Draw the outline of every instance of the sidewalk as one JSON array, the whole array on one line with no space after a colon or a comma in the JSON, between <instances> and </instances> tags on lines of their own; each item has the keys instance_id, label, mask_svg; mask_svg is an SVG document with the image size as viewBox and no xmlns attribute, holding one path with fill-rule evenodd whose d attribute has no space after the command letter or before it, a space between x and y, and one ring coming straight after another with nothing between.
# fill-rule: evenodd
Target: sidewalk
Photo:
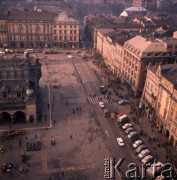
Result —
<instances>
[{"instance_id":1,"label":"sidewalk","mask_svg":"<svg viewBox=\"0 0 177 180\"><path fill-rule=\"evenodd\" d=\"M167 137L164 134L160 134L160 133L156 127L149 121L145 113L142 113L142 116L137 120L136 114L136 109L139 105L139 99L129 98L131 99L130 104L132 105L123 105L127 107L123 109L122 106L118 105L117 100L120 99L116 94L115 90L113 89L116 89L116 84L115 87L113 86L109 88L108 87L108 91L111 91L111 97L113 106L117 109L118 107L118 112L124 113L128 115L131 123L133 124L135 130L141 134L142 131L142 135L140 135L140 138L143 142L148 148L151 152L152 156L163 163L172 162L177 166L177 154L176 147L169 145ZM94 64L91 62L90 64L97 76L101 84L104 84L109 85L110 81L108 79L109 78L106 72L105 74L103 69L101 70L100 60L95 60ZM126 86L121 84L121 94L123 98L127 98L129 95L128 90ZM135 110L131 110L131 106L133 109Z\"/></svg>"}]
</instances>

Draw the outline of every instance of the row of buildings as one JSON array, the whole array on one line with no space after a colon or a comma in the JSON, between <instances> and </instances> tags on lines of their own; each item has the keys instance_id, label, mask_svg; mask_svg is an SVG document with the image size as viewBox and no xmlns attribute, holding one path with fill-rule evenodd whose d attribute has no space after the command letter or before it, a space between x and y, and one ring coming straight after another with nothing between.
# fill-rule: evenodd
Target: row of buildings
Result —
<instances>
[{"instance_id":1,"label":"row of buildings","mask_svg":"<svg viewBox=\"0 0 177 180\"><path fill-rule=\"evenodd\" d=\"M23 48L48 48L52 47L63 48L79 48L79 24L77 20L67 15L63 12L54 13L50 12L39 11L11 11L6 15L0 16L0 47Z\"/></svg>"},{"instance_id":2,"label":"row of buildings","mask_svg":"<svg viewBox=\"0 0 177 180\"><path fill-rule=\"evenodd\" d=\"M148 68L151 67L171 67L175 70L177 60L177 29L175 19L168 17L162 19L160 15L151 17L145 16L135 18L127 17L115 17L93 16L89 16L85 17L85 30L86 36L95 50L97 54L101 55L104 63L106 64L110 72L129 84L133 91L135 96L142 95L142 103L145 108L151 114L150 116L158 126L161 129L169 136L170 140L172 139L172 143L176 144L177 140L177 129L175 129L177 121L176 115L177 113L177 104L176 93L177 89L176 84L176 77L175 71L171 75L172 80L163 80L164 78L160 77L156 78ZM170 114L170 105L173 105L173 115ZM166 89L162 90L162 83L166 83ZM151 84L146 81L148 76L151 80ZM169 124L169 113L172 118ZM156 104L151 107L152 101ZM156 110L160 103L160 109ZM157 69L157 73L161 70ZM170 89L170 93L166 92ZM169 99L173 97L173 101ZM155 86L152 82L156 83ZM153 106L154 110L151 110Z\"/></svg>"}]
</instances>

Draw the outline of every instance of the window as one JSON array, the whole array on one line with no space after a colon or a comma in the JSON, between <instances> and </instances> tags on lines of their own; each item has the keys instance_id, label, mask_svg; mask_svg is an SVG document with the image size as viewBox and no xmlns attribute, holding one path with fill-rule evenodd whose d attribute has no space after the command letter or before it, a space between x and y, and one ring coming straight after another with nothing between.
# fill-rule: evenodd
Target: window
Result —
<instances>
[{"instance_id":1,"label":"window","mask_svg":"<svg viewBox=\"0 0 177 180\"><path fill-rule=\"evenodd\" d=\"M21 93L19 92L17 92L17 97L21 97Z\"/></svg>"},{"instance_id":2,"label":"window","mask_svg":"<svg viewBox=\"0 0 177 180\"><path fill-rule=\"evenodd\" d=\"M3 96L4 99L5 97L6 99L7 95L4 91Z\"/></svg>"},{"instance_id":3,"label":"window","mask_svg":"<svg viewBox=\"0 0 177 180\"><path fill-rule=\"evenodd\" d=\"M64 34L67 34L67 30L64 30Z\"/></svg>"},{"instance_id":4,"label":"window","mask_svg":"<svg viewBox=\"0 0 177 180\"><path fill-rule=\"evenodd\" d=\"M74 30L74 34L78 33L76 32L78 31Z\"/></svg>"},{"instance_id":5,"label":"window","mask_svg":"<svg viewBox=\"0 0 177 180\"><path fill-rule=\"evenodd\" d=\"M54 40L57 41L57 36L54 36Z\"/></svg>"},{"instance_id":6,"label":"window","mask_svg":"<svg viewBox=\"0 0 177 180\"><path fill-rule=\"evenodd\" d=\"M62 34L62 30L59 30L59 34Z\"/></svg>"},{"instance_id":7,"label":"window","mask_svg":"<svg viewBox=\"0 0 177 180\"><path fill-rule=\"evenodd\" d=\"M72 30L70 30L70 34L72 34Z\"/></svg>"}]
</instances>

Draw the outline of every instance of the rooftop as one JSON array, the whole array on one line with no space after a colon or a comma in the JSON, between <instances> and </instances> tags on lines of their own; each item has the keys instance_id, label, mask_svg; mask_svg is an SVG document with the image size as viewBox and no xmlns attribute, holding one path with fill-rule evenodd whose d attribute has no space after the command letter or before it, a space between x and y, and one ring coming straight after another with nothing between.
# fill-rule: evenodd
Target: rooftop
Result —
<instances>
[{"instance_id":1,"label":"rooftop","mask_svg":"<svg viewBox=\"0 0 177 180\"><path fill-rule=\"evenodd\" d=\"M166 52L167 50L165 44L163 42L156 39L152 39L150 40L140 36L135 36L135 37L127 41L126 40L126 44L127 48L129 46L135 48L135 49L140 51L141 52Z\"/></svg>"},{"instance_id":2,"label":"rooftop","mask_svg":"<svg viewBox=\"0 0 177 180\"><path fill-rule=\"evenodd\" d=\"M56 22L64 21L71 22L75 22L79 21L77 20L72 17L68 15L64 12L59 13L56 17L55 15L54 20Z\"/></svg>"},{"instance_id":3,"label":"rooftop","mask_svg":"<svg viewBox=\"0 0 177 180\"><path fill-rule=\"evenodd\" d=\"M8 15L7 19L10 20L27 20L42 21L40 20L45 21L52 21L53 17L54 14L50 12L44 12L28 11L10 11L8 14Z\"/></svg>"}]
</instances>

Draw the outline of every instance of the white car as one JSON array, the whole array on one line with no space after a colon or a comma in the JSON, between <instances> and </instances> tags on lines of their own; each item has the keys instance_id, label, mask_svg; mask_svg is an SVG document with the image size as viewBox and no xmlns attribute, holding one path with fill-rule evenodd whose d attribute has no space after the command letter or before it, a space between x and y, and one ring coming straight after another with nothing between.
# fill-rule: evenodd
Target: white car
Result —
<instances>
[{"instance_id":1,"label":"white car","mask_svg":"<svg viewBox=\"0 0 177 180\"><path fill-rule=\"evenodd\" d=\"M123 129L126 129L133 126L132 125L131 123L127 123L122 126Z\"/></svg>"},{"instance_id":2,"label":"white car","mask_svg":"<svg viewBox=\"0 0 177 180\"><path fill-rule=\"evenodd\" d=\"M125 145L122 138L117 138L117 141L120 147L124 146Z\"/></svg>"},{"instance_id":3,"label":"white car","mask_svg":"<svg viewBox=\"0 0 177 180\"><path fill-rule=\"evenodd\" d=\"M138 157L141 159L145 157L145 156L150 154L150 151L148 149L144 149L144 151L143 149L139 155L138 153Z\"/></svg>"},{"instance_id":4,"label":"white car","mask_svg":"<svg viewBox=\"0 0 177 180\"><path fill-rule=\"evenodd\" d=\"M130 139L138 135L139 134L135 131L132 131L132 132L128 134L128 138Z\"/></svg>"},{"instance_id":5,"label":"white car","mask_svg":"<svg viewBox=\"0 0 177 180\"><path fill-rule=\"evenodd\" d=\"M73 56L72 55L68 55L68 58L73 58Z\"/></svg>"},{"instance_id":6,"label":"white car","mask_svg":"<svg viewBox=\"0 0 177 180\"><path fill-rule=\"evenodd\" d=\"M99 104L100 108L104 108L105 107L104 102L99 102Z\"/></svg>"},{"instance_id":7,"label":"white car","mask_svg":"<svg viewBox=\"0 0 177 180\"><path fill-rule=\"evenodd\" d=\"M150 155L148 155L144 157L141 161L144 165L145 164L149 162L149 161L153 159L154 158Z\"/></svg>"},{"instance_id":8,"label":"white car","mask_svg":"<svg viewBox=\"0 0 177 180\"><path fill-rule=\"evenodd\" d=\"M141 145L137 147L135 151L136 153L140 153L142 150L146 149L146 146L143 144L141 144Z\"/></svg>"},{"instance_id":9,"label":"white car","mask_svg":"<svg viewBox=\"0 0 177 180\"><path fill-rule=\"evenodd\" d=\"M0 51L0 54L5 54L5 52L4 51Z\"/></svg>"},{"instance_id":10,"label":"white car","mask_svg":"<svg viewBox=\"0 0 177 180\"><path fill-rule=\"evenodd\" d=\"M142 142L141 140L138 140L134 142L133 147L136 148L143 143Z\"/></svg>"},{"instance_id":11,"label":"white car","mask_svg":"<svg viewBox=\"0 0 177 180\"><path fill-rule=\"evenodd\" d=\"M125 132L125 133L129 134L130 132L134 131L134 128L130 127L126 129Z\"/></svg>"}]
</instances>

